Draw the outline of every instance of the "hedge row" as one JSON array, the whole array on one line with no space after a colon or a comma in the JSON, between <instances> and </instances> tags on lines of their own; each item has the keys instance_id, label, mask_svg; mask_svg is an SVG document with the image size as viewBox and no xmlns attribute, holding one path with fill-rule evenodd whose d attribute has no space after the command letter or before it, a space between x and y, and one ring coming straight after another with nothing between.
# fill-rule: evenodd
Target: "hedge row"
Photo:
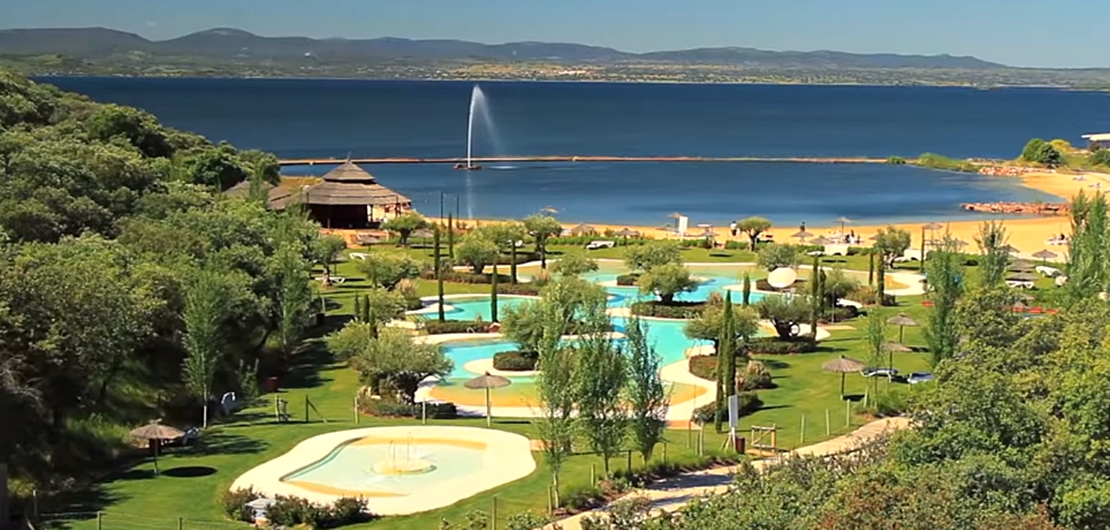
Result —
<instances>
[{"instance_id":1,"label":"hedge row","mask_svg":"<svg viewBox=\"0 0 1110 530\"><path fill-rule=\"evenodd\" d=\"M360 411L369 416L393 418L418 418L425 414L431 419L454 419L458 417L457 407L452 403L430 403L426 405L404 403L387 399L361 399L360 404Z\"/></svg>"},{"instance_id":2,"label":"hedge row","mask_svg":"<svg viewBox=\"0 0 1110 530\"><path fill-rule=\"evenodd\" d=\"M636 302L631 307L631 312L636 315L648 317L679 319L690 319L697 318L700 314L707 306L706 302L674 302L669 305L665 305L660 302L654 301L648 301L646 302Z\"/></svg>"},{"instance_id":3,"label":"hedge row","mask_svg":"<svg viewBox=\"0 0 1110 530\"><path fill-rule=\"evenodd\" d=\"M787 354L808 353L816 351L818 347L817 342L805 337L790 341L782 340L776 337L761 337L751 341L749 345L750 351L754 354Z\"/></svg>"},{"instance_id":4,"label":"hedge row","mask_svg":"<svg viewBox=\"0 0 1110 530\"><path fill-rule=\"evenodd\" d=\"M751 414L760 409L763 403L755 392L742 392L737 394L739 407L738 416L743 417ZM693 413L693 419L703 424L715 422L716 404L715 402L696 408ZM728 417L727 401L725 407L721 412L723 418L726 422Z\"/></svg>"},{"instance_id":5,"label":"hedge row","mask_svg":"<svg viewBox=\"0 0 1110 530\"><path fill-rule=\"evenodd\" d=\"M423 329L430 335L464 333L486 333L489 329L490 323L473 320L447 320L443 321L433 320L424 321Z\"/></svg>"},{"instance_id":6,"label":"hedge row","mask_svg":"<svg viewBox=\"0 0 1110 530\"><path fill-rule=\"evenodd\" d=\"M493 358L493 365L494 369L504 371L531 371L535 370L537 364L538 358L537 354L518 351L508 351L495 354Z\"/></svg>"},{"instance_id":7,"label":"hedge row","mask_svg":"<svg viewBox=\"0 0 1110 530\"><path fill-rule=\"evenodd\" d=\"M368 522L376 518L372 513L368 513L366 499L347 497L341 497L330 505L316 505L303 498L278 495L267 509L267 519L271 524L283 527L290 527L302 525L317 529L324 529ZM254 523L254 510L247 507L247 504L263 497L260 493L248 488L236 490L225 493L222 499L225 512L229 517L242 522Z\"/></svg>"},{"instance_id":8,"label":"hedge row","mask_svg":"<svg viewBox=\"0 0 1110 530\"><path fill-rule=\"evenodd\" d=\"M616 279L616 284L619 286L635 286L641 274L637 273L632 273L630 274L626 274L618 275Z\"/></svg>"}]
</instances>

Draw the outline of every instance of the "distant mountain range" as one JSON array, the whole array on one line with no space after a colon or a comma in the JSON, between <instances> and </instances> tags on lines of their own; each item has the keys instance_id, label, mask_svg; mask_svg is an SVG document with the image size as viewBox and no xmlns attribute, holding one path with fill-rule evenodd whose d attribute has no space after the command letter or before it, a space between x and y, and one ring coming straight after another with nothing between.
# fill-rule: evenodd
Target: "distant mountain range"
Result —
<instances>
[{"instance_id":1,"label":"distant mountain range","mask_svg":"<svg viewBox=\"0 0 1110 530\"><path fill-rule=\"evenodd\" d=\"M631 53L603 47L561 43L523 42L494 45L454 40L415 40L396 38L352 39L314 39L303 37L263 37L238 29L216 28L168 40L152 41L135 34L104 28L0 29L0 55L13 56L59 55L85 61L117 59L128 57L201 58L210 60L252 62L265 61L312 61L342 63L365 62L483 62L593 64L659 63L681 65L722 65L771 68L946 69L975 70L1003 69L1008 67L976 58L941 55L860 54L828 51L780 52L738 47L707 48L643 53Z\"/></svg>"}]
</instances>

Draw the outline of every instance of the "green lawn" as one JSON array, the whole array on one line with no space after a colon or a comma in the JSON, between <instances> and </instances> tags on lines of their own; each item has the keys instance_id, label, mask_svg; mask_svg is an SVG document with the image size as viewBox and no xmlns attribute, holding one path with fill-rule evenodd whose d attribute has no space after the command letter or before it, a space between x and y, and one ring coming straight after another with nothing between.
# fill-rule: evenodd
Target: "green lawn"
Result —
<instances>
[{"instance_id":1,"label":"green lawn","mask_svg":"<svg viewBox=\"0 0 1110 530\"><path fill-rule=\"evenodd\" d=\"M151 477L152 463L147 461L102 480L89 495L66 507L50 507L51 511L84 512L104 511L103 522L106 529L176 528L178 517L185 518L184 528L229 528L235 525L224 521L219 499L238 475L259 464L283 453L306 438L326 432L357 427L415 424L419 421L362 418L356 427L351 404L358 387L357 373L343 365L329 363L318 344L306 353L281 397L288 400L295 422L279 425L272 421L272 395L261 406L240 413L229 422L210 428L200 450L172 451L160 460L161 468L211 468L212 474L187 478L169 476ZM741 421L741 436L750 425L777 425L779 447L790 448L826 440L826 410L829 418L828 435L842 434L866 421L854 406L849 423L839 394L840 376L822 371L821 364L840 355L867 361L865 321L857 319L848 324L856 329L834 331L818 353L760 358L771 368L777 388L759 391L765 407ZM496 496L501 525L510 514L526 510L542 513L548 510L547 489L552 479L537 452L538 470L524 479L478 495L447 508L413 516L389 518L363 526L384 529L433 529L441 518L459 520L468 510L490 510ZM588 485L592 466L600 473L601 461L593 455L578 455L569 460L562 475L563 494ZM352 262L339 263L337 273L352 278L327 295L340 305L328 313L333 325L350 310L350 297L361 288ZM696 433L674 430L667 432L668 460L694 460ZM919 297L900 298L901 307L880 309L886 316L904 312L923 323L926 314ZM493 427L535 438L535 427L527 420L504 420L496 421ZM895 366L905 372L927 368L922 353L896 354ZM704 446L707 453L719 452L726 436L706 429ZM326 424L314 416L312 423L303 423L305 396L329 420ZM448 293L487 293L489 286L448 284ZM863 393L867 381L857 374L848 375L848 393ZM905 343L924 349L920 328L906 328ZM482 418L433 422L438 425L484 426ZM688 261L710 261L707 251L696 249L688 251ZM435 282L417 282L422 295L434 294ZM94 520L71 520L73 528L97 528ZM612 463L617 469L626 466L623 456ZM888 329L889 340L897 340L897 328ZM620 249L599 252L618 255ZM805 417L805 439L800 428ZM643 465L637 455L633 465Z\"/></svg>"}]
</instances>

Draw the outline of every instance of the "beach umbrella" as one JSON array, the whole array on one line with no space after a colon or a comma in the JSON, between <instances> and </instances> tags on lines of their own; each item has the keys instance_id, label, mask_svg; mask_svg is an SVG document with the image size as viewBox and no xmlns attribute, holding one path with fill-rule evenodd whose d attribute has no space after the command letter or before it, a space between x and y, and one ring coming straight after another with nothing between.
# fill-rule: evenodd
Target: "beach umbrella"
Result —
<instances>
[{"instance_id":1,"label":"beach umbrella","mask_svg":"<svg viewBox=\"0 0 1110 530\"><path fill-rule=\"evenodd\" d=\"M1002 248L1007 251L1010 254L1017 254L1021 252L1020 250L1015 247L1011 245L1006 245L1006 246Z\"/></svg>"},{"instance_id":2,"label":"beach umbrella","mask_svg":"<svg viewBox=\"0 0 1110 530\"><path fill-rule=\"evenodd\" d=\"M888 361L888 368L894 368L893 357L893 353L897 352L900 353L905 353L912 352L913 350L901 343L891 342L887 342L882 345L882 350L888 353L889 360Z\"/></svg>"},{"instance_id":3,"label":"beach umbrella","mask_svg":"<svg viewBox=\"0 0 1110 530\"><path fill-rule=\"evenodd\" d=\"M378 237L370 235L357 236L356 242L360 245L364 246L368 246L382 243L382 239Z\"/></svg>"},{"instance_id":4,"label":"beach umbrella","mask_svg":"<svg viewBox=\"0 0 1110 530\"><path fill-rule=\"evenodd\" d=\"M136 439L147 440L149 445L153 451L155 474L159 473L157 460L159 448L163 440L172 440L184 436L185 432L170 426L162 425L159 420L153 420L148 424L130 431L130 436Z\"/></svg>"},{"instance_id":5,"label":"beach umbrella","mask_svg":"<svg viewBox=\"0 0 1110 530\"><path fill-rule=\"evenodd\" d=\"M469 389L484 389L485 393L487 422L487 427L491 427L492 423L491 402L491 397L490 393L491 389L502 388L510 385L511 381L507 378L490 374L487 372L483 375L479 376L464 383L464 386Z\"/></svg>"},{"instance_id":6,"label":"beach umbrella","mask_svg":"<svg viewBox=\"0 0 1110 530\"><path fill-rule=\"evenodd\" d=\"M923 230L934 231L939 230L943 228L943 225L933 222L931 222L923 226Z\"/></svg>"},{"instance_id":7,"label":"beach umbrella","mask_svg":"<svg viewBox=\"0 0 1110 530\"><path fill-rule=\"evenodd\" d=\"M1057 258L1059 256L1055 253L1044 249L1033 254L1032 257L1042 260L1042 263L1046 263L1048 260Z\"/></svg>"},{"instance_id":8,"label":"beach umbrella","mask_svg":"<svg viewBox=\"0 0 1110 530\"><path fill-rule=\"evenodd\" d=\"M595 227L585 224L581 224L571 229L571 233L575 235L584 235L596 233Z\"/></svg>"},{"instance_id":9,"label":"beach umbrella","mask_svg":"<svg viewBox=\"0 0 1110 530\"><path fill-rule=\"evenodd\" d=\"M1029 282L1034 281L1038 278L1035 274L1025 272L1020 272L1009 275L1005 280L1010 281Z\"/></svg>"},{"instance_id":10,"label":"beach umbrella","mask_svg":"<svg viewBox=\"0 0 1110 530\"><path fill-rule=\"evenodd\" d=\"M857 372L867 367L863 362L845 357L842 354L839 358L828 362L822 365L823 370L836 373L840 373L842 377L840 393L843 396L845 392L845 377L847 373Z\"/></svg>"},{"instance_id":11,"label":"beach umbrella","mask_svg":"<svg viewBox=\"0 0 1110 530\"><path fill-rule=\"evenodd\" d=\"M903 314L899 314L896 316L892 317L887 320L887 324L899 326L899 342L904 342L904 327L908 326L911 327L919 326L917 322L911 318Z\"/></svg>"},{"instance_id":12,"label":"beach umbrella","mask_svg":"<svg viewBox=\"0 0 1110 530\"><path fill-rule=\"evenodd\" d=\"M622 237L640 237L640 232L626 228L624 228L621 230L616 232L615 235Z\"/></svg>"},{"instance_id":13,"label":"beach umbrella","mask_svg":"<svg viewBox=\"0 0 1110 530\"><path fill-rule=\"evenodd\" d=\"M843 234L845 227L846 224L850 224L854 221L846 217L842 216L838 218L835 221L841 225L841 233Z\"/></svg>"},{"instance_id":14,"label":"beach umbrella","mask_svg":"<svg viewBox=\"0 0 1110 530\"><path fill-rule=\"evenodd\" d=\"M412 232L411 237L413 237L424 240L423 243L427 244L427 240L434 237L434 231L427 229L420 229Z\"/></svg>"},{"instance_id":15,"label":"beach umbrella","mask_svg":"<svg viewBox=\"0 0 1110 530\"><path fill-rule=\"evenodd\" d=\"M804 244L805 238L809 238L815 235L807 231L801 230L790 237L800 239Z\"/></svg>"},{"instance_id":16,"label":"beach umbrella","mask_svg":"<svg viewBox=\"0 0 1110 530\"><path fill-rule=\"evenodd\" d=\"M819 236L809 241L810 246L811 245L824 246L832 243L832 241L824 237Z\"/></svg>"}]
</instances>

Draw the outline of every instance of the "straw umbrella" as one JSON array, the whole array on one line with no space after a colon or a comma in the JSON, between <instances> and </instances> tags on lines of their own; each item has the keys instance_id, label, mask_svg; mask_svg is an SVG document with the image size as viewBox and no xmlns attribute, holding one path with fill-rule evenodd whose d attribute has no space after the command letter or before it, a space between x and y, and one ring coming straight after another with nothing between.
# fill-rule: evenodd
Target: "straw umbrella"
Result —
<instances>
[{"instance_id":1,"label":"straw umbrella","mask_svg":"<svg viewBox=\"0 0 1110 530\"><path fill-rule=\"evenodd\" d=\"M841 228L841 234L843 235L845 228L845 224L850 224L854 221L846 217L842 216L838 218L837 217L836 222L840 224Z\"/></svg>"},{"instance_id":2,"label":"straw umbrella","mask_svg":"<svg viewBox=\"0 0 1110 530\"><path fill-rule=\"evenodd\" d=\"M581 224L571 229L571 233L574 235L587 235L596 233L596 228L590 225L585 224Z\"/></svg>"},{"instance_id":3,"label":"straw umbrella","mask_svg":"<svg viewBox=\"0 0 1110 530\"><path fill-rule=\"evenodd\" d=\"M821 367L826 371L840 373L842 377L840 392L843 397L845 392L845 377L847 373L857 372L865 368L866 364L860 361L847 358L842 355L839 358L825 363Z\"/></svg>"},{"instance_id":4,"label":"straw umbrella","mask_svg":"<svg viewBox=\"0 0 1110 530\"><path fill-rule=\"evenodd\" d=\"M1021 252L1020 250L1015 247L1011 245L1006 245L1006 246L1002 248L1007 251L1010 254L1017 254Z\"/></svg>"},{"instance_id":5,"label":"straw umbrella","mask_svg":"<svg viewBox=\"0 0 1110 530\"><path fill-rule=\"evenodd\" d=\"M790 237L799 239L803 244L806 238L809 238L815 235L805 230L801 230Z\"/></svg>"},{"instance_id":6,"label":"straw umbrella","mask_svg":"<svg viewBox=\"0 0 1110 530\"><path fill-rule=\"evenodd\" d=\"M912 352L912 349L900 343L891 342L887 342L882 345L882 350L887 352L889 357L888 365L889 369L894 367L893 358L893 353L897 352L900 353L905 353Z\"/></svg>"},{"instance_id":7,"label":"straw umbrella","mask_svg":"<svg viewBox=\"0 0 1110 530\"><path fill-rule=\"evenodd\" d=\"M1042 260L1042 264L1047 264L1048 260L1057 258L1059 256L1055 253L1044 249L1033 254L1032 257Z\"/></svg>"},{"instance_id":8,"label":"straw umbrella","mask_svg":"<svg viewBox=\"0 0 1110 530\"><path fill-rule=\"evenodd\" d=\"M1006 277L1006 281L1010 281L1029 282L1036 281L1038 277L1034 274L1026 272L1016 272Z\"/></svg>"},{"instance_id":9,"label":"straw umbrella","mask_svg":"<svg viewBox=\"0 0 1110 530\"><path fill-rule=\"evenodd\" d=\"M421 229L414 231L410 236L423 240L422 243L426 245L428 242L427 240L434 237L434 231L427 229Z\"/></svg>"},{"instance_id":10,"label":"straw umbrella","mask_svg":"<svg viewBox=\"0 0 1110 530\"><path fill-rule=\"evenodd\" d=\"M904 327L908 326L913 327L918 326L917 322L911 318L903 314L899 314L896 316L892 317L887 320L887 324L895 325L899 326L899 343L904 343Z\"/></svg>"},{"instance_id":11,"label":"straw umbrella","mask_svg":"<svg viewBox=\"0 0 1110 530\"><path fill-rule=\"evenodd\" d=\"M832 241L824 237L819 236L809 241L809 245L823 246L828 245L832 243Z\"/></svg>"},{"instance_id":12,"label":"straw umbrella","mask_svg":"<svg viewBox=\"0 0 1110 530\"><path fill-rule=\"evenodd\" d=\"M639 231L628 229L629 228L624 228L616 232L615 235L622 238L627 245L627 239L631 237L639 237L640 235Z\"/></svg>"},{"instance_id":13,"label":"straw umbrella","mask_svg":"<svg viewBox=\"0 0 1110 530\"><path fill-rule=\"evenodd\" d=\"M464 383L464 386L469 389L485 389L487 427L491 427L492 423L491 401L491 397L490 393L491 389L502 388L510 385L511 381L507 378L489 374L487 371L484 375L479 376Z\"/></svg>"},{"instance_id":14,"label":"straw umbrella","mask_svg":"<svg viewBox=\"0 0 1110 530\"><path fill-rule=\"evenodd\" d=\"M162 425L159 420L153 420L149 424L130 431L130 436L136 439L147 440L149 445L153 451L155 474L159 473L157 460L159 448L163 440L172 440L184 436L185 432L170 426Z\"/></svg>"}]
</instances>

